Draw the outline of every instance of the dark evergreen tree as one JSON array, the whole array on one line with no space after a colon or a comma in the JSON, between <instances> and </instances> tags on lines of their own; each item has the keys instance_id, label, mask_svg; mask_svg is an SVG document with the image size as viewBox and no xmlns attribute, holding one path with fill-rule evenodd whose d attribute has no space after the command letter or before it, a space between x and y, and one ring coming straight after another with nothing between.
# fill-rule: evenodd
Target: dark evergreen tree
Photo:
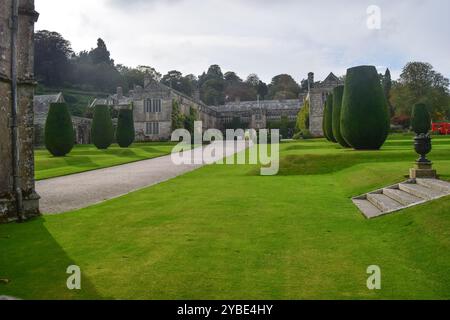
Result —
<instances>
[{"instance_id":1,"label":"dark evergreen tree","mask_svg":"<svg viewBox=\"0 0 450 320\"><path fill-rule=\"evenodd\" d=\"M112 143L114 138L114 130L111 118L109 107L105 105L96 105L95 108L91 132L91 136L93 144L99 149L108 149Z\"/></svg>"},{"instance_id":2,"label":"dark evergreen tree","mask_svg":"<svg viewBox=\"0 0 450 320\"><path fill-rule=\"evenodd\" d=\"M342 147L346 148L350 147L343 137L341 133L340 123L341 117L342 101L344 90L344 86L339 86L333 89L333 100L332 123L332 127L333 135L336 140Z\"/></svg>"},{"instance_id":3,"label":"dark evergreen tree","mask_svg":"<svg viewBox=\"0 0 450 320\"><path fill-rule=\"evenodd\" d=\"M71 70L70 58L73 53L70 42L65 39L58 33L45 30L35 32L34 39L35 62L34 67L36 77L40 83L51 87L61 86L64 82L68 81Z\"/></svg>"},{"instance_id":4,"label":"dark evergreen tree","mask_svg":"<svg viewBox=\"0 0 450 320\"><path fill-rule=\"evenodd\" d=\"M61 157L67 155L72 149L74 145L74 132L70 112L69 114L68 106L64 103L51 103L45 125L45 145L48 151L55 157Z\"/></svg>"},{"instance_id":5,"label":"dark evergreen tree","mask_svg":"<svg viewBox=\"0 0 450 320\"><path fill-rule=\"evenodd\" d=\"M419 103L414 105L413 110L411 121L411 125L412 131L416 133L417 135L422 134L426 134L430 131L431 127L431 117L426 105L422 103Z\"/></svg>"},{"instance_id":6,"label":"dark evergreen tree","mask_svg":"<svg viewBox=\"0 0 450 320\"><path fill-rule=\"evenodd\" d=\"M133 108L129 109L119 109L117 128L116 133L116 140L118 144L121 148L126 148L130 146L134 142L135 136L135 132L133 114Z\"/></svg>"},{"instance_id":7,"label":"dark evergreen tree","mask_svg":"<svg viewBox=\"0 0 450 320\"><path fill-rule=\"evenodd\" d=\"M356 149L379 149L384 143L388 135L390 124L389 113L387 103L377 70L374 66L359 66L347 70L341 114L341 132L343 137L347 143Z\"/></svg>"},{"instance_id":8,"label":"dark evergreen tree","mask_svg":"<svg viewBox=\"0 0 450 320\"><path fill-rule=\"evenodd\" d=\"M333 95L329 94L327 97L324 113L324 123L325 137L331 142L337 142L333 134Z\"/></svg>"},{"instance_id":9,"label":"dark evergreen tree","mask_svg":"<svg viewBox=\"0 0 450 320\"><path fill-rule=\"evenodd\" d=\"M390 101L392 87L392 83L391 74L389 69L387 69L383 78L383 87L385 96L388 104L390 115L390 117L393 117L395 115L395 111Z\"/></svg>"}]
</instances>

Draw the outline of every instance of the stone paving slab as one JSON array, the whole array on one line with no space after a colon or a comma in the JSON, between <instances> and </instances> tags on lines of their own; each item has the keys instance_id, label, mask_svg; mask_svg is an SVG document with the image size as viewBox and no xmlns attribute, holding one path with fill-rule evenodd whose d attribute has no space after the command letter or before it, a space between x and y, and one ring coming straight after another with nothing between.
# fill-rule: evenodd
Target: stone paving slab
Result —
<instances>
[{"instance_id":1,"label":"stone paving slab","mask_svg":"<svg viewBox=\"0 0 450 320\"><path fill-rule=\"evenodd\" d=\"M412 179L405 182L378 190L353 198L353 202L363 214L368 219L374 218L401 210L434 200L450 195L450 183L436 179Z\"/></svg>"}]
</instances>

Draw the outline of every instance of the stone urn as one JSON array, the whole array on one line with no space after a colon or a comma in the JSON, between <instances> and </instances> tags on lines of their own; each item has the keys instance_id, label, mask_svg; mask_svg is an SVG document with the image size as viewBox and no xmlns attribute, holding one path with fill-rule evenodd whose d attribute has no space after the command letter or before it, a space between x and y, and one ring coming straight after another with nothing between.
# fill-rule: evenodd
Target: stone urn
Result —
<instances>
[{"instance_id":1,"label":"stone urn","mask_svg":"<svg viewBox=\"0 0 450 320\"><path fill-rule=\"evenodd\" d=\"M431 138L429 134L425 134L417 134L414 140L414 146L415 150L420 156L420 158L416 160L415 167L410 170L410 179L423 178L436 178L437 176L436 170L432 169L432 162L425 157L431 152L432 148Z\"/></svg>"},{"instance_id":2,"label":"stone urn","mask_svg":"<svg viewBox=\"0 0 450 320\"><path fill-rule=\"evenodd\" d=\"M429 134L418 134L414 139L414 144L415 150L420 156L420 157L417 161L417 163L421 163L425 164L428 163L432 163L426 157L426 155L430 153L432 149L432 147L431 138Z\"/></svg>"}]
</instances>

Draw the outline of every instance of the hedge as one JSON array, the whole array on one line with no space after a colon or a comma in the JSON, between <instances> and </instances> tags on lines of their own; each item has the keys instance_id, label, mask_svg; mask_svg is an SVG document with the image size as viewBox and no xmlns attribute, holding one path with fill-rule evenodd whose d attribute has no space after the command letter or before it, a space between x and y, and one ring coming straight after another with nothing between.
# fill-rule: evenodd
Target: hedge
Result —
<instances>
[{"instance_id":1,"label":"hedge","mask_svg":"<svg viewBox=\"0 0 450 320\"><path fill-rule=\"evenodd\" d=\"M332 124L333 136L342 147L346 148L350 147L348 143L346 142L341 133L340 123L341 119L342 100L344 91L344 86L339 86L333 89L333 103L332 120Z\"/></svg>"},{"instance_id":2,"label":"hedge","mask_svg":"<svg viewBox=\"0 0 450 320\"><path fill-rule=\"evenodd\" d=\"M72 121L67 104L63 103L51 103L49 109L48 115L46 120L44 137L46 149L55 157L61 157L67 155L73 148L75 139Z\"/></svg>"},{"instance_id":3,"label":"hedge","mask_svg":"<svg viewBox=\"0 0 450 320\"><path fill-rule=\"evenodd\" d=\"M331 142L337 142L337 141L334 136L333 131L332 123L333 117L333 94L328 94L326 102L324 112L324 127L325 137Z\"/></svg>"},{"instance_id":4,"label":"hedge","mask_svg":"<svg viewBox=\"0 0 450 320\"><path fill-rule=\"evenodd\" d=\"M431 117L426 105L422 103L419 103L414 105L412 114L411 123L411 127L414 133L415 132L417 135L422 134L426 134L430 131L431 127Z\"/></svg>"},{"instance_id":5,"label":"hedge","mask_svg":"<svg viewBox=\"0 0 450 320\"><path fill-rule=\"evenodd\" d=\"M109 108L107 105L96 105L95 108L93 120L92 125L91 136L93 144L99 149L108 149L112 143L114 138L114 130Z\"/></svg>"},{"instance_id":6,"label":"hedge","mask_svg":"<svg viewBox=\"0 0 450 320\"><path fill-rule=\"evenodd\" d=\"M390 120L388 106L377 70L374 66L360 66L348 69L345 84L341 114L341 132L344 139L349 145L358 150L379 150L387 138L390 126Z\"/></svg>"},{"instance_id":7,"label":"hedge","mask_svg":"<svg viewBox=\"0 0 450 320\"><path fill-rule=\"evenodd\" d=\"M116 132L116 140L118 144L121 148L126 148L130 146L134 142L135 136L135 131L133 115L133 109L122 109L119 110L117 127Z\"/></svg>"}]
</instances>

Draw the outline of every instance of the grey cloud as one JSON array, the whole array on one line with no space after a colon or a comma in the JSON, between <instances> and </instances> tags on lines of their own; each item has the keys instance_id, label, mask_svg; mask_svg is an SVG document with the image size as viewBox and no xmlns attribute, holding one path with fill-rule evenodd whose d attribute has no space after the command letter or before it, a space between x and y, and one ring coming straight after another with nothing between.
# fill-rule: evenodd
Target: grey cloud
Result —
<instances>
[{"instance_id":1,"label":"grey cloud","mask_svg":"<svg viewBox=\"0 0 450 320\"><path fill-rule=\"evenodd\" d=\"M358 64L370 64L390 67L394 75L398 75L402 66L410 60L421 60L430 62L443 74L450 76L450 62L446 56L450 49L450 43L446 42L450 28L450 20L446 17L450 11L450 0L400 0L394 1L378 0L382 15L382 30L368 30L366 8L376 1L370 0L323 0L319 2L291 0L278 1L258 0L102 0L95 1L81 0L74 2L67 0L36 0L44 9L37 27L57 30L72 41L75 50L90 48L98 36L104 37L115 60L130 65L146 64L153 66L163 73L174 69L187 73L201 74L210 64L218 63L226 70L233 70L243 77L252 72L257 72L266 82L277 73L291 73L298 81L310 71L314 71L319 79L331 71L342 75L346 68ZM95 18L86 23L86 16L92 12L96 12ZM67 25L65 16L70 16L72 23Z\"/></svg>"}]
</instances>

